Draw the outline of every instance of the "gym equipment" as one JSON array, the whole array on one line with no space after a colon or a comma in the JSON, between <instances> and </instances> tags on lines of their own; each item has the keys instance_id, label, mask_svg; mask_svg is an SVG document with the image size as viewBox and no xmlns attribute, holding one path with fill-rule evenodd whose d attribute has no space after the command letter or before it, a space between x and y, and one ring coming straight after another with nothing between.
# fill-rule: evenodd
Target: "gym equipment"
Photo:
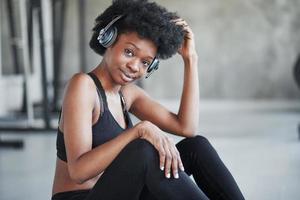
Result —
<instances>
[{"instance_id":1,"label":"gym equipment","mask_svg":"<svg viewBox=\"0 0 300 200\"><path fill-rule=\"evenodd\" d=\"M294 78L296 82L296 83L300 90L300 54L299 54L296 61L293 72ZM300 122L298 125L298 138L300 141Z\"/></svg>"},{"instance_id":2,"label":"gym equipment","mask_svg":"<svg viewBox=\"0 0 300 200\"><path fill-rule=\"evenodd\" d=\"M13 1L7 0L6 3L9 17L7 18L12 42L11 45L13 61L15 67L14 74L22 74L24 79L24 85L23 89L24 93L23 104L23 108L13 120L2 120L5 122L0 124L0 132L9 133L22 132L39 133L47 131L55 131L57 128L57 122L55 126L51 126L51 119L57 120L58 113L52 112L50 104L48 91L49 91L46 63L46 56L44 42L44 34L42 14L42 4L41 0L19 0L16 5L20 6L15 11L20 13L19 19L14 17L14 6ZM32 53L34 37L32 37L34 29L36 32L34 33L39 35L39 40L38 40L40 56L40 70L42 93L41 108L36 109L33 101L31 95L32 90L29 83L33 73L35 73L31 67L33 62ZM11 141L4 141L0 139L0 147L4 147L23 148L23 141L19 140ZM17 47L21 48L22 52L22 57L23 69L20 68L20 62L17 53ZM18 20L20 27L20 38L17 37L15 25ZM54 4L59 1L55 1ZM61 18L60 21L64 21ZM34 19L36 23L33 23ZM21 41L18 43L15 41ZM25 113L25 119L23 118Z\"/></svg>"}]
</instances>

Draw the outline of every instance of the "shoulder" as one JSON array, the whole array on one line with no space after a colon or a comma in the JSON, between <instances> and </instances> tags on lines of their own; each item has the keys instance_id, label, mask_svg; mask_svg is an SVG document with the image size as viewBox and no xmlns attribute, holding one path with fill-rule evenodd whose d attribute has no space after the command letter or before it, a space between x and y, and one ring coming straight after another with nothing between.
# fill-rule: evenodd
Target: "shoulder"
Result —
<instances>
[{"instance_id":1,"label":"shoulder","mask_svg":"<svg viewBox=\"0 0 300 200\"><path fill-rule=\"evenodd\" d=\"M129 110L132 105L137 101L136 100L143 97L148 96L148 95L145 91L145 90L133 83L131 83L127 85L122 87L121 91L126 101L126 103Z\"/></svg>"},{"instance_id":2,"label":"shoulder","mask_svg":"<svg viewBox=\"0 0 300 200\"><path fill-rule=\"evenodd\" d=\"M78 85L76 84L84 85L88 86L88 85L92 86L93 82L93 81L88 74L80 72L75 74L70 78L69 82L68 80L68 85Z\"/></svg>"},{"instance_id":3,"label":"shoulder","mask_svg":"<svg viewBox=\"0 0 300 200\"><path fill-rule=\"evenodd\" d=\"M66 85L67 90L72 90L76 89L81 91L84 92L88 92L93 90L91 89L95 89L96 86L95 85L93 81L88 74L84 73L76 73L71 77L67 83L67 87Z\"/></svg>"},{"instance_id":4,"label":"shoulder","mask_svg":"<svg viewBox=\"0 0 300 200\"><path fill-rule=\"evenodd\" d=\"M77 73L73 75L67 83L66 88L64 94L64 101L68 99L69 102L69 100L76 101L82 99L90 100L92 104L95 94L96 87L93 81L89 76L88 74L82 73Z\"/></svg>"}]
</instances>

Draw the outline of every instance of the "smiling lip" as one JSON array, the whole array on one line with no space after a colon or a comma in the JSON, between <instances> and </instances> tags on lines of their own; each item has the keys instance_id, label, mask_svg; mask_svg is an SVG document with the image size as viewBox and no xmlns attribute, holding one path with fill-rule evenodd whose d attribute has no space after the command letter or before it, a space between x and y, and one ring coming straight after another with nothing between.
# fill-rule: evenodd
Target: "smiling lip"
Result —
<instances>
[{"instance_id":1,"label":"smiling lip","mask_svg":"<svg viewBox=\"0 0 300 200\"><path fill-rule=\"evenodd\" d=\"M134 77L129 75L121 70L122 74L122 78L126 81L128 82L133 81Z\"/></svg>"}]
</instances>

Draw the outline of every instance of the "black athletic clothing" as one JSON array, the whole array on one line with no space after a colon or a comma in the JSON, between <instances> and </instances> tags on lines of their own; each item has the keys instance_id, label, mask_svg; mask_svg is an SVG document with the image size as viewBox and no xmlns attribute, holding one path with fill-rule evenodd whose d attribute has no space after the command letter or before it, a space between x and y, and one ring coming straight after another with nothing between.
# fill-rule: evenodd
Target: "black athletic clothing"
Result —
<instances>
[{"instance_id":1,"label":"black athletic clothing","mask_svg":"<svg viewBox=\"0 0 300 200\"><path fill-rule=\"evenodd\" d=\"M100 103L102 103L102 110L98 120L92 127L92 149L114 138L118 135L125 130L120 126L111 113L108 107L107 101L106 97L105 92L98 78L92 73L88 73L95 83L97 88L97 93L99 97ZM58 128L57 138L56 142L57 152L57 157L66 162L67 162L67 158L66 153L64 138L62 131ZM121 102L126 123L126 128L130 128L134 126L133 125L126 107L125 101L122 93L119 92Z\"/></svg>"},{"instance_id":2,"label":"black athletic clothing","mask_svg":"<svg viewBox=\"0 0 300 200\"><path fill-rule=\"evenodd\" d=\"M244 198L234 179L219 157L217 153L206 138L202 136L195 136L197 137L183 139L176 146L179 152L186 172L179 171L179 179L171 178L167 179L159 167L159 155L156 149L148 141L141 139L134 140L127 145L106 169L93 188L89 190L81 190L69 191L58 193L52 196L52 200L149 200L209 200L243 200ZM113 134L118 134L123 131L108 112L106 122L100 125L105 126L100 129L110 131L109 127L116 131L117 126L121 132ZM97 87L101 93L105 97L104 90L94 77ZM189 175L193 175L196 184L190 179ZM130 120L127 127L133 127ZM108 110L106 99L104 108ZM104 117L101 117L100 124ZM107 141L113 137L105 139Z\"/></svg>"},{"instance_id":3,"label":"black athletic clothing","mask_svg":"<svg viewBox=\"0 0 300 200\"><path fill-rule=\"evenodd\" d=\"M205 199L218 200L245 200L234 179L219 157L217 153L206 138L202 136L195 136L197 137L183 139L176 146L180 153L183 164L185 168L185 172L179 172L179 179L170 178L170 179L165 178L164 172L159 169L159 156L156 149L149 143L145 140L139 139L133 141L126 146L111 164L104 172L95 185L91 190L77 191L70 191L55 194L51 200L124 200L179 200L194 199L201 200ZM197 185L187 176L192 174Z\"/></svg>"}]
</instances>

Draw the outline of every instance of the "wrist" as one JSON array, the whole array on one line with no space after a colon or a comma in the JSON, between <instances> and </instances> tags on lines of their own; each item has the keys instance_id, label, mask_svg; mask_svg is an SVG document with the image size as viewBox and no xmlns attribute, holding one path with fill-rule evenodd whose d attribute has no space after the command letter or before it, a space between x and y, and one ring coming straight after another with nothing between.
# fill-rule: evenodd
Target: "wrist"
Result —
<instances>
[{"instance_id":1,"label":"wrist","mask_svg":"<svg viewBox=\"0 0 300 200\"><path fill-rule=\"evenodd\" d=\"M183 58L184 64L187 65L192 65L197 63L198 61L198 56L196 52L195 52L193 53L192 53L186 57Z\"/></svg>"},{"instance_id":2,"label":"wrist","mask_svg":"<svg viewBox=\"0 0 300 200\"><path fill-rule=\"evenodd\" d=\"M189 60L184 60L184 69L187 70L197 70L198 66L198 60L196 59L187 59Z\"/></svg>"},{"instance_id":3,"label":"wrist","mask_svg":"<svg viewBox=\"0 0 300 200\"><path fill-rule=\"evenodd\" d=\"M137 134L139 138L144 138L148 136L146 136L147 132L148 132L152 129L150 128L154 125L149 121L146 120L142 121L138 123L136 129L137 127Z\"/></svg>"},{"instance_id":4,"label":"wrist","mask_svg":"<svg viewBox=\"0 0 300 200\"><path fill-rule=\"evenodd\" d=\"M137 139L139 138L143 138L142 137L144 134L145 129L144 131L144 124L142 120L141 123L140 121L137 125L136 123L135 130L135 135Z\"/></svg>"}]
</instances>

